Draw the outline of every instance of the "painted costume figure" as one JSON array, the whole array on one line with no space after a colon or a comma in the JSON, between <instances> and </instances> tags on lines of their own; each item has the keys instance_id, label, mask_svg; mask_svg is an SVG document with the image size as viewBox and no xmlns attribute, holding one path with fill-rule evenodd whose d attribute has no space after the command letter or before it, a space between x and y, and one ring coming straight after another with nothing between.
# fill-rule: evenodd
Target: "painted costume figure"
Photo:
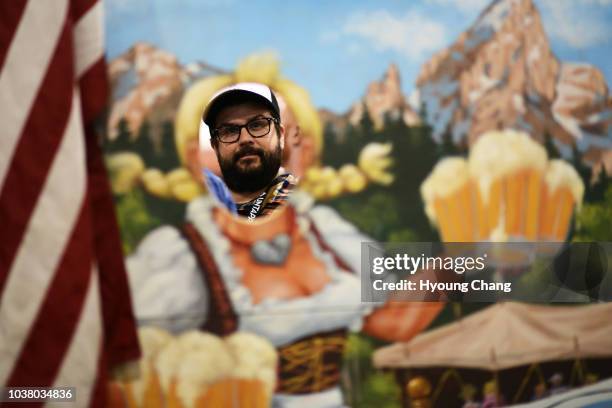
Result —
<instances>
[{"instance_id":1,"label":"painted costume figure","mask_svg":"<svg viewBox=\"0 0 612 408\"><path fill-rule=\"evenodd\" d=\"M388 341L408 340L425 328L441 310L441 303L398 303L374 304L361 302L360 255L361 241L371 241L329 207L317 205L308 194L296 190L285 203L268 216L249 221L246 217L237 217L211 195L203 195L188 204L186 224L180 229L169 226L160 227L145 237L135 252L127 261L137 317L141 323L160 326L176 333L191 329L199 329L222 336L237 332L250 332L265 338L276 348L279 357L278 378L272 405L280 407L343 407L339 384L342 355L348 331L361 331ZM202 108L216 91L226 86L243 81L266 84L284 100L299 124L302 142L295 144L288 163L300 174L300 166L314 163L321 148L321 124L305 90L279 76L277 65L250 58L234 74L204 79L187 92L177 115L177 144L186 157L195 158L200 170L203 162L214 163L212 152L196 148Z\"/></svg>"}]
</instances>

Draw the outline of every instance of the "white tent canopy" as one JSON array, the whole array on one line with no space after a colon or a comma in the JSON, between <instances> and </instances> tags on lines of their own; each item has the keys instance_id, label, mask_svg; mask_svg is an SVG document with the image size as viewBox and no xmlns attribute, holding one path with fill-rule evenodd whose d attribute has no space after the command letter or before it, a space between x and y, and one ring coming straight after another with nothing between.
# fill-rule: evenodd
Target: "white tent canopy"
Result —
<instances>
[{"instance_id":1,"label":"white tent canopy","mask_svg":"<svg viewBox=\"0 0 612 408\"><path fill-rule=\"evenodd\" d=\"M443 327L424 333L405 343L396 343L378 350L374 354L374 365L380 368L439 367L456 367L492 370L500 370L539 362L579 358L597 358L612 357L612 303L574 306L546 306L509 302L496 304Z\"/></svg>"}]
</instances>

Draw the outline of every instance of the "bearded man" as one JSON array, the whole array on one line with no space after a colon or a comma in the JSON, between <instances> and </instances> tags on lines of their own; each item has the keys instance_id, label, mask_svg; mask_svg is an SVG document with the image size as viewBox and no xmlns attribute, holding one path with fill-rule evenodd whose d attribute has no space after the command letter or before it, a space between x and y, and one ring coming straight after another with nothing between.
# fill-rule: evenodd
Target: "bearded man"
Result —
<instances>
[{"instance_id":1,"label":"bearded man","mask_svg":"<svg viewBox=\"0 0 612 408\"><path fill-rule=\"evenodd\" d=\"M277 98L269 87L256 83L241 83L222 89L213 96L207 105L203 114L203 120L210 130L211 144L216 154L224 181L237 205L237 213L251 220L268 214L279 206L286 198L295 185L295 177L281 169L285 139L285 129L281 122L281 117Z\"/></svg>"}]
</instances>

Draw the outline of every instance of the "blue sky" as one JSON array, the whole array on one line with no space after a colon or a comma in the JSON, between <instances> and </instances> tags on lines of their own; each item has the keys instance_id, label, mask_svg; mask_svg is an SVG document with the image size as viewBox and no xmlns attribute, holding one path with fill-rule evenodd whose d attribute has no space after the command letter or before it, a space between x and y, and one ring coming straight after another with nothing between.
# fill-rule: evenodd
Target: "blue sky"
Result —
<instances>
[{"instance_id":1,"label":"blue sky","mask_svg":"<svg viewBox=\"0 0 612 408\"><path fill-rule=\"evenodd\" d=\"M146 41L172 52L182 64L199 60L230 71L242 57L254 52L271 51L277 54L282 64L282 74L307 88L317 106L343 112L363 94L368 83L380 78L391 62L396 63L401 71L403 91L407 94L411 92L422 64L437 51L452 43L458 35L472 24L490 0L425 0L403 1L393 0L371 1L349 0L323 1L305 0L299 1L177 0L104 0L106 12L106 37L108 57L112 59L126 50L136 41ZM601 69L610 83L612 79L612 0L534 0L540 10L555 53L562 61L589 62Z\"/></svg>"}]
</instances>

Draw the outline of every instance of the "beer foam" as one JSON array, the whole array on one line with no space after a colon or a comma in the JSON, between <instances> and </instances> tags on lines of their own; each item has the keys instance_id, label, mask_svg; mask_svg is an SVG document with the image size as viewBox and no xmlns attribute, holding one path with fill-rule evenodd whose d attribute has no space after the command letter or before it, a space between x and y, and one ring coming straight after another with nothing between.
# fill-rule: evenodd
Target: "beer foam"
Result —
<instances>
[{"instance_id":1,"label":"beer foam","mask_svg":"<svg viewBox=\"0 0 612 408\"><path fill-rule=\"evenodd\" d=\"M186 332L176 338L160 351L156 359L155 364L163 390L167 393L172 381L175 377L183 360L190 358L191 354L202 351L203 352L216 352L223 353L230 355L229 351L223 340L216 336L208 333L204 333L196 330Z\"/></svg>"},{"instance_id":2,"label":"beer foam","mask_svg":"<svg viewBox=\"0 0 612 408\"><path fill-rule=\"evenodd\" d=\"M544 173L547 162L547 153L543 146L523 132L508 129L501 131L491 131L482 135L471 148L468 160L468 168L471 176L478 181L478 185L484 201L488 203L490 187L495 180L523 169L532 168Z\"/></svg>"},{"instance_id":3,"label":"beer foam","mask_svg":"<svg viewBox=\"0 0 612 408\"><path fill-rule=\"evenodd\" d=\"M132 382L132 388L134 397L139 405L143 404L144 393L152 375L153 366L153 362L161 350L174 339L170 333L162 329L151 326L138 328L138 336L142 352L142 356L139 362L140 372L140 378Z\"/></svg>"},{"instance_id":4,"label":"beer foam","mask_svg":"<svg viewBox=\"0 0 612 408\"><path fill-rule=\"evenodd\" d=\"M181 401L185 407L194 407L198 397L206 393L209 387L219 381L227 379L231 376L235 363L233 358L223 343L211 342L207 350L201 349L186 354L177 369L176 377L177 379L177 394Z\"/></svg>"},{"instance_id":5,"label":"beer foam","mask_svg":"<svg viewBox=\"0 0 612 408\"><path fill-rule=\"evenodd\" d=\"M237 379L258 380L262 384L263 388L268 396L272 394L276 386L278 354L274 346L266 339L253 333L243 332L237 332L225 338L225 341L233 355L236 362L233 372L232 377Z\"/></svg>"},{"instance_id":6,"label":"beer foam","mask_svg":"<svg viewBox=\"0 0 612 408\"><path fill-rule=\"evenodd\" d=\"M420 190L422 198L425 203L425 212L431 222L435 223L437 218L435 214L434 205L434 199L442 197L446 197L454 193L466 184L469 180L468 166L466 160L461 157L447 157L440 160L435 166L430 174L421 185Z\"/></svg>"},{"instance_id":7,"label":"beer foam","mask_svg":"<svg viewBox=\"0 0 612 408\"><path fill-rule=\"evenodd\" d=\"M184 351L180 344L176 341L172 341L161 351L155 361L154 366L158 374L162 388L165 394L167 394L178 367L184 354Z\"/></svg>"},{"instance_id":8,"label":"beer foam","mask_svg":"<svg viewBox=\"0 0 612 408\"><path fill-rule=\"evenodd\" d=\"M159 351L169 343L174 337L167 331L157 327L148 326L146 327L142 327L138 329L138 336L141 346L143 357L155 357Z\"/></svg>"},{"instance_id":9,"label":"beer foam","mask_svg":"<svg viewBox=\"0 0 612 408\"><path fill-rule=\"evenodd\" d=\"M549 162L545 175L545 181L550 191L553 192L560 188L565 187L569 189L575 201L576 206L580 207L583 198L584 190L584 185L582 180L573 166L563 160L555 159Z\"/></svg>"},{"instance_id":10,"label":"beer foam","mask_svg":"<svg viewBox=\"0 0 612 408\"><path fill-rule=\"evenodd\" d=\"M259 368L271 368L275 369L278 359L277 352L273 345L266 339L260 336L246 332L236 332L225 339L226 344L237 362L237 366L243 366Z\"/></svg>"}]
</instances>

